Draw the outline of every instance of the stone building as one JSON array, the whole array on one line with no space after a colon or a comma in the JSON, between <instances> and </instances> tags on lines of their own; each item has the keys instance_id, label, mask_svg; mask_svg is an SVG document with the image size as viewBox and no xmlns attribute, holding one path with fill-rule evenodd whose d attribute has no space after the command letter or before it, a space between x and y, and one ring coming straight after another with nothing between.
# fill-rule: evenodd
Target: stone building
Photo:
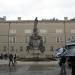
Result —
<instances>
[{"instance_id":1,"label":"stone building","mask_svg":"<svg viewBox=\"0 0 75 75\"><path fill-rule=\"evenodd\" d=\"M55 55L55 49L56 49L65 45L66 41L70 40L75 38L75 21L73 20L67 20L67 18L66 18L63 20L54 20L56 19L50 20L39 20L38 25L39 34L43 37L43 39L45 47L45 51L46 52L42 53L39 51L38 50L39 55L35 55L35 54L33 56L33 53L35 53L37 52L35 51L34 50L29 52L29 54L26 50L26 47L29 41L29 37L31 36L33 30L34 22L33 20L21 20L21 17L18 17L18 20L14 20L10 21L5 20L5 19L0 21L0 55L1 53L6 54L12 53L14 54L16 53L18 57L29 58L34 56L38 56L42 58L46 57L50 57Z\"/></svg>"}]
</instances>

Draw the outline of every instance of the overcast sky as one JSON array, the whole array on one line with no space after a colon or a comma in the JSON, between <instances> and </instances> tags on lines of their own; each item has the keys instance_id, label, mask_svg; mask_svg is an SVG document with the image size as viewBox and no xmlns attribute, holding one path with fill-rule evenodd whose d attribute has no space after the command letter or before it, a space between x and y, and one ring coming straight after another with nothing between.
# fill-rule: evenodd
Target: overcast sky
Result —
<instances>
[{"instance_id":1,"label":"overcast sky","mask_svg":"<svg viewBox=\"0 0 75 75\"><path fill-rule=\"evenodd\" d=\"M44 19L46 19L44 18L49 19L55 17L59 19L62 19L66 16L70 18L71 18L75 17L75 0L0 0L0 15L1 17L6 16L8 20L11 19L12 19L16 20L18 16L19 17L22 17L22 19L34 19L37 15L38 19Z\"/></svg>"}]
</instances>

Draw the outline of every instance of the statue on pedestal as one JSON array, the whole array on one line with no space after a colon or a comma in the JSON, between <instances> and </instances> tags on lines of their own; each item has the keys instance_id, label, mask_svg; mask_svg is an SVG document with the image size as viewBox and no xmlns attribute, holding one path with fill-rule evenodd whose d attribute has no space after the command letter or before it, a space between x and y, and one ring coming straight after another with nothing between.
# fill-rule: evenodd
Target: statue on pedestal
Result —
<instances>
[{"instance_id":1,"label":"statue on pedestal","mask_svg":"<svg viewBox=\"0 0 75 75\"><path fill-rule=\"evenodd\" d=\"M36 16L34 23L34 26L32 35L30 37L29 42L27 47L27 51L32 50L39 50L43 53L45 51L45 47L43 43L43 40L42 35L41 37L38 33L38 27L37 29L38 20Z\"/></svg>"}]
</instances>

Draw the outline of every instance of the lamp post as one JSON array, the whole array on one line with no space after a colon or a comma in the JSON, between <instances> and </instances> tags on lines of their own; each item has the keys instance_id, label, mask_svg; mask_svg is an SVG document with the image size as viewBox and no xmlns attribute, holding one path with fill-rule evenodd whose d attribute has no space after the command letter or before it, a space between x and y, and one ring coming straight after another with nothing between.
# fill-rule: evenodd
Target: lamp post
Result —
<instances>
[{"instance_id":1,"label":"lamp post","mask_svg":"<svg viewBox=\"0 0 75 75\"><path fill-rule=\"evenodd\" d=\"M66 44L66 32L65 21L64 22L64 36L65 46Z\"/></svg>"},{"instance_id":2,"label":"lamp post","mask_svg":"<svg viewBox=\"0 0 75 75\"><path fill-rule=\"evenodd\" d=\"M10 30L10 25L11 23L9 21L8 25L9 23L8 28L8 56L9 54L9 43L11 42L9 42Z\"/></svg>"}]
</instances>

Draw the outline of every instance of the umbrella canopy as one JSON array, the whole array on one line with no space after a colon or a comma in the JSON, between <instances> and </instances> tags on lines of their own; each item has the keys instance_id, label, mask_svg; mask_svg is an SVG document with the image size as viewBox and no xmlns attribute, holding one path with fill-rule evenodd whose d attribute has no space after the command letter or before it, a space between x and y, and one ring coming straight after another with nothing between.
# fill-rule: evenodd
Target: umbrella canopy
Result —
<instances>
[{"instance_id":1,"label":"umbrella canopy","mask_svg":"<svg viewBox=\"0 0 75 75\"><path fill-rule=\"evenodd\" d=\"M71 48L73 49L67 50L65 52L61 53L61 56L75 56L75 48Z\"/></svg>"}]
</instances>

